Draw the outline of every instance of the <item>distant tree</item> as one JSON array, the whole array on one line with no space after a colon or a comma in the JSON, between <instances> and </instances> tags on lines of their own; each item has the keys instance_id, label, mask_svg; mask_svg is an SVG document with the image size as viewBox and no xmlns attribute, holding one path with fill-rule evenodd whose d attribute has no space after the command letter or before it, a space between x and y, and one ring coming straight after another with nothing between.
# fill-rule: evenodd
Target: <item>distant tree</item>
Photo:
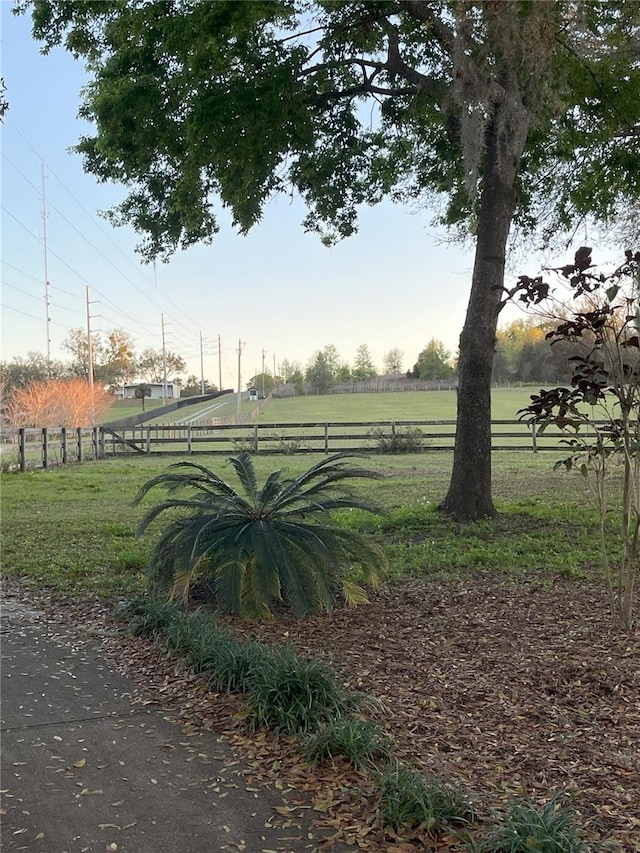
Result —
<instances>
[{"instance_id":1,"label":"distant tree","mask_svg":"<svg viewBox=\"0 0 640 853\"><path fill-rule=\"evenodd\" d=\"M450 363L451 353L447 350L442 342L434 338L432 338L424 349L420 353L412 371L408 371L408 376L428 380L440 380L449 378L454 374L454 370Z\"/></svg>"},{"instance_id":2,"label":"distant tree","mask_svg":"<svg viewBox=\"0 0 640 853\"><path fill-rule=\"evenodd\" d=\"M335 382L342 384L350 383L353 379L353 373L351 368L347 362L341 362L339 365L335 375Z\"/></svg>"},{"instance_id":3,"label":"distant tree","mask_svg":"<svg viewBox=\"0 0 640 853\"><path fill-rule=\"evenodd\" d=\"M337 349L334 344L324 345L322 350L326 363L327 367L331 374L334 380L337 380L338 375L343 363Z\"/></svg>"},{"instance_id":4,"label":"distant tree","mask_svg":"<svg viewBox=\"0 0 640 853\"><path fill-rule=\"evenodd\" d=\"M282 380L285 384L293 386L297 395L303 393L304 387L305 376L298 361L291 362L286 359L280 364L280 372Z\"/></svg>"},{"instance_id":5,"label":"distant tree","mask_svg":"<svg viewBox=\"0 0 640 853\"><path fill-rule=\"evenodd\" d=\"M105 334L93 333L91 337L92 347L93 375L95 383L105 387L119 386L135 377L134 341L129 333L121 329L115 328ZM74 375L88 378L89 366L89 349L87 332L80 328L75 328L70 330L62 344L63 349L71 354L70 370Z\"/></svg>"},{"instance_id":6,"label":"distant tree","mask_svg":"<svg viewBox=\"0 0 640 853\"><path fill-rule=\"evenodd\" d=\"M164 362L162 350L160 349L146 348L136 360L135 365L136 375L147 382L158 384L164 382ZM167 376L183 373L186 371L186 362L181 356L171 351L166 351L166 360Z\"/></svg>"},{"instance_id":7,"label":"distant tree","mask_svg":"<svg viewBox=\"0 0 640 853\"><path fill-rule=\"evenodd\" d=\"M286 383L291 383L293 374L302 374L300 363L296 361L291 361L285 358L279 365L279 372L283 382Z\"/></svg>"},{"instance_id":8,"label":"distant tree","mask_svg":"<svg viewBox=\"0 0 640 853\"><path fill-rule=\"evenodd\" d=\"M35 381L43 382L51 378L57 378L61 379L70 378L71 374L70 366L59 360L47 359L46 355L38 352L29 352L26 357L16 357L9 361L0 362L0 375L5 383L7 394L12 388L23 386Z\"/></svg>"},{"instance_id":9,"label":"distant tree","mask_svg":"<svg viewBox=\"0 0 640 853\"><path fill-rule=\"evenodd\" d=\"M197 396L203 393L201 380L195 374L191 374L186 379L184 383L181 387L181 397L188 397ZM204 379L204 393L207 394L214 392L218 390L217 386Z\"/></svg>"},{"instance_id":10,"label":"distant tree","mask_svg":"<svg viewBox=\"0 0 640 853\"><path fill-rule=\"evenodd\" d=\"M508 382L541 383L569 380L571 372L569 358L572 354L565 341L556 340L553 347L547 337L548 333L553 326L543 315L536 315L524 320L515 320L497 331L493 371L494 381L498 383Z\"/></svg>"},{"instance_id":11,"label":"distant tree","mask_svg":"<svg viewBox=\"0 0 640 853\"><path fill-rule=\"evenodd\" d=\"M377 371L375 367L367 344L361 344L357 349L352 370L352 380L358 382L370 380L377 376Z\"/></svg>"},{"instance_id":12,"label":"distant tree","mask_svg":"<svg viewBox=\"0 0 640 853\"><path fill-rule=\"evenodd\" d=\"M150 399L152 392L152 390L150 385L146 383L141 383L136 386L134 392L135 398L142 400L142 407L143 413L145 410L145 398L149 397Z\"/></svg>"},{"instance_id":13,"label":"distant tree","mask_svg":"<svg viewBox=\"0 0 640 853\"><path fill-rule=\"evenodd\" d=\"M252 377L247 383L247 389L251 388L255 388L259 395L268 395L273 390L275 383L273 375L267 370L263 373L259 373Z\"/></svg>"},{"instance_id":14,"label":"distant tree","mask_svg":"<svg viewBox=\"0 0 640 853\"><path fill-rule=\"evenodd\" d=\"M311 392L318 394L325 394L335 385L335 375L330 365L324 349L316 352L309 362L305 372L305 380Z\"/></svg>"},{"instance_id":15,"label":"distant tree","mask_svg":"<svg viewBox=\"0 0 640 853\"><path fill-rule=\"evenodd\" d=\"M15 427L52 427L56 426L75 427L93 425L100 422L113 403L113 397L103 389L95 386L91 388L83 378L66 379L56 379L32 382L27 385L14 389L6 406L6 417Z\"/></svg>"},{"instance_id":16,"label":"distant tree","mask_svg":"<svg viewBox=\"0 0 640 853\"><path fill-rule=\"evenodd\" d=\"M398 348L393 348L384 354L383 361L383 366L385 374L396 374L402 372L402 368L404 356L404 352Z\"/></svg>"}]
</instances>

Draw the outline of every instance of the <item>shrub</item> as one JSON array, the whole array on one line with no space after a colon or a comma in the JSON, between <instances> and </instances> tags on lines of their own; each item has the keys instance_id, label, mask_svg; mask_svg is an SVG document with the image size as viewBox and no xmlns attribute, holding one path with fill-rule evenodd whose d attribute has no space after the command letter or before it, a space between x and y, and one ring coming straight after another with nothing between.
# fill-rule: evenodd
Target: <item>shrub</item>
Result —
<instances>
[{"instance_id":1,"label":"shrub","mask_svg":"<svg viewBox=\"0 0 640 853\"><path fill-rule=\"evenodd\" d=\"M391 430L387 431L379 427L372 429L369 434L375 442L378 452L386 454L413 453L419 453L423 448L423 432L418 428L407 427L403 431L392 426Z\"/></svg>"},{"instance_id":2,"label":"shrub","mask_svg":"<svg viewBox=\"0 0 640 853\"><path fill-rule=\"evenodd\" d=\"M229 459L243 489L241 494L212 471L189 461L170 466L170 470L147 482L135 498L136 504L156 485L165 489L170 497L149 510L139 525L140 534L161 514L171 512L171 519L160 535L151 556L149 578L152 591L166 597L187 596L192 585L208 580L217 609L223 612L260 617L271 616L277 603L284 600L299 615L332 609L339 594L351 605L367 599L362 588L343 577L349 563L361 567L366 583L377 583L377 567L386 564L382 550L357 531L340 527L331 519L332 510L356 508L377 512L377 507L351 494L343 485L346 480L357 478L376 478L381 475L347 463L348 454L336 454L323 460L295 479L283 479L281 470L272 472L260 489L251 457L246 452ZM186 489L191 493L182 499L173 495Z\"/></svg>"},{"instance_id":3,"label":"shrub","mask_svg":"<svg viewBox=\"0 0 640 853\"><path fill-rule=\"evenodd\" d=\"M473 820L474 812L470 797L460 789L439 779L426 777L407 767L397 763L390 763L381 775L379 780L380 796L379 814L382 823L397 831L422 825L427 832L438 833L447 825L456 824L465 824Z\"/></svg>"}]
</instances>

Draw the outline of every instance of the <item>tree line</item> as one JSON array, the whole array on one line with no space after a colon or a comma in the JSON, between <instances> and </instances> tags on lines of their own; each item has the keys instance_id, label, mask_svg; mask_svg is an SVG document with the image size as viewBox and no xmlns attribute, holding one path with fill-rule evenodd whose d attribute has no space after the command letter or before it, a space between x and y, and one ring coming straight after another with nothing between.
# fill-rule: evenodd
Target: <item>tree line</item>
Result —
<instances>
[{"instance_id":1,"label":"tree line","mask_svg":"<svg viewBox=\"0 0 640 853\"><path fill-rule=\"evenodd\" d=\"M186 371L185 358L168 349L164 355L161 349L146 348L136 353L134 338L123 329L115 328L105 333L93 333L91 337L92 359L92 377L96 386L112 391L135 381L160 384L164 379L165 360L168 381L182 385L186 383L179 376ZM49 359L41 352L30 352L26 355L0 362L0 375L6 391L35 382L43 382L49 379L89 379L89 342L87 333L81 329L71 329L61 346L69 355L68 359Z\"/></svg>"}]
</instances>

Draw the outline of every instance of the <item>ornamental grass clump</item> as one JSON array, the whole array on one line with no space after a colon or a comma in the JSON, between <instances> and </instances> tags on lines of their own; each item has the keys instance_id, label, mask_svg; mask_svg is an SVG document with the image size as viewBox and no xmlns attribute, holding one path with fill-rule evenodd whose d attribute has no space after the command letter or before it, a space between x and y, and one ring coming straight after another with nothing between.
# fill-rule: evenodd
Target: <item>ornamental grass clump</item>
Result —
<instances>
[{"instance_id":1,"label":"ornamental grass clump","mask_svg":"<svg viewBox=\"0 0 640 853\"><path fill-rule=\"evenodd\" d=\"M265 727L282 734L294 735L317 731L325 724L343 717L355 708L359 696L346 690L338 681L334 673L322 662L302 659L287 647L273 648L270 658L266 659L250 680L247 698L249 724L254 728Z\"/></svg>"},{"instance_id":2,"label":"ornamental grass clump","mask_svg":"<svg viewBox=\"0 0 640 853\"><path fill-rule=\"evenodd\" d=\"M343 755L355 769L362 769L390 758L392 750L392 741L382 730L378 723L356 717L346 717L329 722L317 731L308 735L303 744L303 753L310 760L315 762L334 759Z\"/></svg>"},{"instance_id":3,"label":"ornamental grass clump","mask_svg":"<svg viewBox=\"0 0 640 853\"><path fill-rule=\"evenodd\" d=\"M427 777L397 762L389 764L379 778L379 790L380 794L379 815L381 823L397 832L406 829L421 827L428 833L437 834L447 826L465 825L474 820L474 810L470 799L466 793L459 788L434 777Z\"/></svg>"},{"instance_id":4,"label":"ornamental grass clump","mask_svg":"<svg viewBox=\"0 0 640 853\"><path fill-rule=\"evenodd\" d=\"M587 853L593 848L580 838L574 824L574 815L570 810L562 806L559 795L555 795L541 807L536 807L531 800L512 804L508 812L494 828L490 830L480 844L479 849L482 853Z\"/></svg>"},{"instance_id":5,"label":"ornamental grass clump","mask_svg":"<svg viewBox=\"0 0 640 853\"><path fill-rule=\"evenodd\" d=\"M367 600L363 589L348 579L349 568L359 566L365 583L376 586L379 569L386 564L382 550L359 532L342 527L331 517L334 510L356 508L379 513L379 508L347 490L346 481L382 476L377 473L349 463L354 454L335 454L317 463L297 478L284 478L281 469L270 473L260 489L251 456L244 452L228 460L242 487L239 492L208 468L188 461L170 465L170 470L146 482L133 501L138 504L154 487L164 488L170 496L149 510L140 522L139 533L143 533L159 515L168 514L169 519L152 551L148 574L151 589L164 599L186 598L194 584L206 582L212 590L216 609L220 612L262 618L273 615L274 609L283 601L298 616L332 610L340 596L351 606Z\"/></svg>"}]
</instances>

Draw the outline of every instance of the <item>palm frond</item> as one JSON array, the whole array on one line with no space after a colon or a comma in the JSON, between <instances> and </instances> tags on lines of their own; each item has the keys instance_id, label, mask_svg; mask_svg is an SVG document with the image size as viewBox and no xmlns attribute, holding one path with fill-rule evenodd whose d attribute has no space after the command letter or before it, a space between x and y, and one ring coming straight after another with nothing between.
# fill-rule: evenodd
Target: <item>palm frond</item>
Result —
<instances>
[{"instance_id":1,"label":"palm frond","mask_svg":"<svg viewBox=\"0 0 640 853\"><path fill-rule=\"evenodd\" d=\"M236 491L214 472L204 466L191 462L178 462L170 465L169 470L151 479L140 488L133 500L133 504L137 505L154 487L161 486L170 494L185 488L198 489L211 494L233 495ZM178 473L177 469L182 469L183 473Z\"/></svg>"},{"instance_id":2,"label":"palm frond","mask_svg":"<svg viewBox=\"0 0 640 853\"><path fill-rule=\"evenodd\" d=\"M257 477L251 456L247 452L243 452L235 457L229 457L227 461L233 468L247 496L255 503L257 491Z\"/></svg>"}]
</instances>

